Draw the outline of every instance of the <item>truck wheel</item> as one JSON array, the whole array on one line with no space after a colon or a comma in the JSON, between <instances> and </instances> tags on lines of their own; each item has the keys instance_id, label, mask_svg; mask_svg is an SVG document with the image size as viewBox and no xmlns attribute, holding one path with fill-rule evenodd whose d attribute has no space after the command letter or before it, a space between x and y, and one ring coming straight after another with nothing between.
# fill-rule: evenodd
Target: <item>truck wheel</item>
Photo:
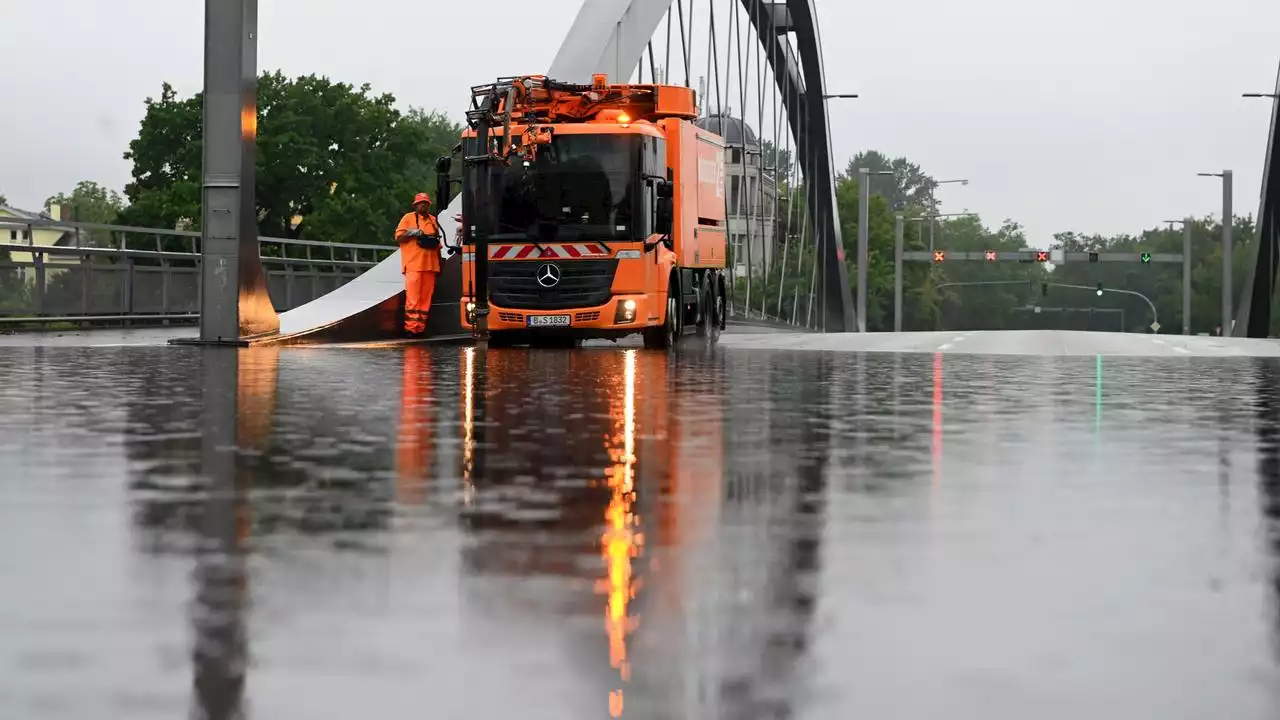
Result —
<instances>
[{"instance_id":1,"label":"truck wheel","mask_svg":"<svg viewBox=\"0 0 1280 720\"><path fill-rule=\"evenodd\" d=\"M719 285L714 274L709 273L704 283L700 301L701 307L701 317L697 327L697 335L713 343L717 341L721 326L718 304L720 296Z\"/></svg>"},{"instance_id":2,"label":"truck wheel","mask_svg":"<svg viewBox=\"0 0 1280 720\"><path fill-rule=\"evenodd\" d=\"M673 276L669 284L667 299L667 306L663 325L655 328L647 328L643 334L645 348L667 350L675 347L681 333L680 320L681 304L679 288Z\"/></svg>"},{"instance_id":3,"label":"truck wheel","mask_svg":"<svg viewBox=\"0 0 1280 720\"><path fill-rule=\"evenodd\" d=\"M727 294L723 274L717 273L715 278L716 298L716 317L718 325L721 331L725 330L727 322Z\"/></svg>"}]
</instances>

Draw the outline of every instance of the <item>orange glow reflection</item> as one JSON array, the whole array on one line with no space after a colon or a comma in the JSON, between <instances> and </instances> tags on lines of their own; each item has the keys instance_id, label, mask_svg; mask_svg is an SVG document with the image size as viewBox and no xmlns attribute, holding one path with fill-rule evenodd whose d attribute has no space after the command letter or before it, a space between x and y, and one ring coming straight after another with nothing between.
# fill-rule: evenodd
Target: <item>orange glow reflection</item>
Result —
<instances>
[{"instance_id":1,"label":"orange glow reflection","mask_svg":"<svg viewBox=\"0 0 1280 720\"><path fill-rule=\"evenodd\" d=\"M607 472L607 482L612 494L605 515L605 527L601 540L601 551L606 564L607 577L597 584L597 591L606 595L605 628L608 639L611 668L618 670L620 683L630 681L631 671L626 638L638 627L639 618L631 616L629 606L638 588L633 578L632 560L641 554L644 541L643 533L639 529L639 518L632 510L635 499L634 481L635 447L635 390L637 355L635 350L626 350L624 354L624 386L621 441L615 436L610 442L611 465ZM621 718L624 708L623 691L620 687L609 694L610 717ZM613 407L616 421L617 405Z\"/></svg>"},{"instance_id":2,"label":"orange glow reflection","mask_svg":"<svg viewBox=\"0 0 1280 720\"><path fill-rule=\"evenodd\" d=\"M432 409L429 403L431 388L428 377L430 356L423 347L407 347L403 355L400 429L397 441L396 474L396 502L403 506L418 506L426 503L427 491L426 481L432 467L431 428L431 417Z\"/></svg>"},{"instance_id":3,"label":"orange glow reflection","mask_svg":"<svg viewBox=\"0 0 1280 720\"><path fill-rule=\"evenodd\" d=\"M463 480L463 504L469 507L473 501L474 489L474 480L473 476L474 462L474 377L475 347L467 347L464 351L464 405Z\"/></svg>"},{"instance_id":4,"label":"orange glow reflection","mask_svg":"<svg viewBox=\"0 0 1280 720\"><path fill-rule=\"evenodd\" d=\"M252 140L256 138L257 132L257 116L255 107L242 107L241 114L241 128L242 138L246 140Z\"/></svg>"}]
</instances>

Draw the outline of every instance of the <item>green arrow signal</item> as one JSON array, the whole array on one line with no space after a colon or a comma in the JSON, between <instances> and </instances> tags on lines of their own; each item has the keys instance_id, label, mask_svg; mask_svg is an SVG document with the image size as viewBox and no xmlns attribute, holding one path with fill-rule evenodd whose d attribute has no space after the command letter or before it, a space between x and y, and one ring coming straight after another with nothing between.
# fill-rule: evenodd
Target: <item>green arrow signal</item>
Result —
<instances>
[{"instance_id":1,"label":"green arrow signal","mask_svg":"<svg viewBox=\"0 0 1280 720\"><path fill-rule=\"evenodd\" d=\"M1151 254L1148 252L1142 252L1140 255L1141 263L1151 263Z\"/></svg>"}]
</instances>

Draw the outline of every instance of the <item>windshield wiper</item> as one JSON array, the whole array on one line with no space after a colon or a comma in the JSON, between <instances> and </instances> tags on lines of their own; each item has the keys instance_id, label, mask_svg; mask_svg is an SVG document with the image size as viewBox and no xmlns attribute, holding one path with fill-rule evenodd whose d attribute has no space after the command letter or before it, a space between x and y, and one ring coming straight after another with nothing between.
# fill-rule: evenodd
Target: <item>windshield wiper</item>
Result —
<instances>
[{"instance_id":1,"label":"windshield wiper","mask_svg":"<svg viewBox=\"0 0 1280 720\"><path fill-rule=\"evenodd\" d=\"M540 254L545 254L546 249L535 240L529 231L520 231L518 232L498 234L490 237L492 239L515 240L524 240L529 242L537 248ZM518 229L506 223L500 223L500 225L507 228Z\"/></svg>"},{"instance_id":2,"label":"windshield wiper","mask_svg":"<svg viewBox=\"0 0 1280 720\"><path fill-rule=\"evenodd\" d=\"M608 252L612 254L613 250L606 240L598 238L593 234L576 225L568 225L566 226L557 226L557 232L564 232L566 229L572 231L570 239L581 241L585 239L588 239L602 246Z\"/></svg>"}]
</instances>

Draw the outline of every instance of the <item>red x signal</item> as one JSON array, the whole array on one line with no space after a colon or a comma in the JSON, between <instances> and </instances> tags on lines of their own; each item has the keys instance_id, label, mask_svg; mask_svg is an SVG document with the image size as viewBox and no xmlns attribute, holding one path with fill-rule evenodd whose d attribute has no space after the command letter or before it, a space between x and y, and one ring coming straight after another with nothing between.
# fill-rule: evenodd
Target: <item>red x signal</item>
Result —
<instances>
[{"instance_id":1,"label":"red x signal","mask_svg":"<svg viewBox=\"0 0 1280 720\"><path fill-rule=\"evenodd\" d=\"M1049 258L1049 251L1037 251L1036 256L1036 262L1048 262Z\"/></svg>"},{"instance_id":2,"label":"red x signal","mask_svg":"<svg viewBox=\"0 0 1280 720\"><path fill-rule=\"evenodd\" d=\"M997 255L996 251L987 250L985 253L985 257L986 261L997 261Z\"/></svg>"},{"instance_id":3,"label":"red x signal","mask_svg":"<svg viewBox=\"0 0 1280 720\"><path fill-rule=\"evenodd\" d=\"M945 251L934 251L934 262L943 262L945 258Z\"/></svg>"}]
</instances>

